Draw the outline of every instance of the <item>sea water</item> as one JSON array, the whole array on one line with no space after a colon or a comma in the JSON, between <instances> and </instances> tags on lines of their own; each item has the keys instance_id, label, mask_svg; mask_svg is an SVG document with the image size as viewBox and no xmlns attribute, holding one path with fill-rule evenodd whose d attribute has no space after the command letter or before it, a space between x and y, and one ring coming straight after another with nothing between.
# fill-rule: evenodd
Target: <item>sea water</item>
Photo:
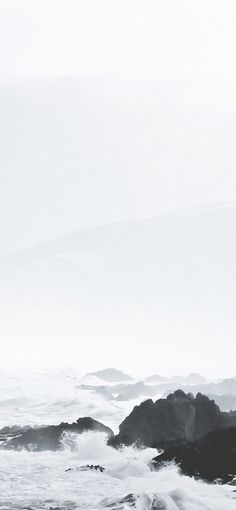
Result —
<instances>
[{"instance_id":1,"label":"sea water","mask_svg":"<svg viewBox=\"0 0 236 510\"><path fill-rule=\"evenodd\" d=\"M107 509L127 510L132 506L140 510L152 509L167 510L236 510L236 493L228 486L209 484L181 475L177 467L171 464L156 472L151 469L151 460L156 454L156 450L148 448L140 449L133 447L125 447L118 451L106 445L106 436L102 433L87 432L81 435L68 433L63 436L60 452L32 452L0 450L0 508L6 510L74 510L85 509L94 510ZM92 392L77 390L78 377L70 373L42 373L34 375L13 375L1 374L0 405L0 414L1 426L17 424L55 424L61 421L72 421L82 416L91 416L112 427L117 431L117 425L132 408L135 402L123 403L112 401L106 401ZM80 472L79 467L88 464L99 464L105 468L104 472L89 470ZM130 499L124 499L131 493Z\"/></svg>"}]
</instances>

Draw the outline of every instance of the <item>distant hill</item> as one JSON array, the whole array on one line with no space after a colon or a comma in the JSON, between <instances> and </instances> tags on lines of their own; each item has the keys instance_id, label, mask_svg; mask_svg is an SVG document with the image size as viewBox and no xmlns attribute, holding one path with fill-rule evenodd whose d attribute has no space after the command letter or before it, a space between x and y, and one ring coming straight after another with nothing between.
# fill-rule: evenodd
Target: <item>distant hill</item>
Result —
<instances>
[{"instance_id":1,"label":"distant hill","mask_svg":"<svg viewBox=\"0 0 236 510\"><path fill-rule=\"evenodd\" d=\"M199 384L203 384L207 383L207 380L201 374L197 373L192 373L186 376L181 376L177 375L170 378L156 374L153 375L146 378L145 381L147 383L152 383L156 384L167 383L189 384L197 385Z\"/></svg>"},{"instance_id":2,"label":"distant hill","mask_svg":"<svg viewBox=\"0 0 236 510\"><path fill-rule=\"evenodd\" d=\"M187 376L186 376L184 380L187 384L191 384L195 385L198 384L202 384L207 383L206 377L205 379L201 374L197 373L192 373Z\"/></svg>"},{"instance_id":3,"label":"distant hill","mask_svg":"<svg viewBox=\"0 0 236 510\"><path fill-rule=\"evenodd\" d=\"M131 376L115 368L108 368L101 370L94 372L92 372L85 375L88 376L95 376L104 381L109 382L120 382L125 381L132 380Z\"/></svg>"},{"instance_id":4,"label":"distant hill","mask_svg":"<svg viewBox=\"0 0 236 510\"><path fill-rule=\"evenodd\" d=\"M218 207L181 210L150 219L127 222L78 231L20 253L0 259L0 296L1 308L0 327L8 353L8 362L18 351L23 360L30 355L38 363L36 349L32 347L32 338L41 345L41 351L48 358L55 355L48 347L55 342L59 359L77 360L79 367L86 366L91 355L95 358L104 355L104 365L110 367L114 362L121 366L124 359L135 359L136 371L141 372L154 363L165 373L186 370L193 371L193 365L207 372L208 368L217 376L223 360L225 373L233 373L234 367L233 348L234 342L233 333L236 327L235 303L236 273L236 207ZM214 341L218 346L214 352L205 348ZM209 362L209 352L214 358L214 364ZM79 347L83 339L83 349ZM16 347L12 350L12 341ZM207 392L216 393L213 389ZM224 389L222 393L230 393Z\"/></svg>"},{"instance_id":5,"label":"distant hill","mask_svg":"<svg viewBox=\"0 0 236 510\"><path fill-rule=\"evenodd\" d=\"M222 411L235 411L236 409L236 395L232 394L219 395L215 394L211 393L213 394L207 394L208 398L209 398L215 401L215 403L219 406Z\"/></svg>"},{"instance_id":6,"label":"distant hill","mask_svg":"<svg viewBox=\"0 0 236 510\"><path fill-rule=\"evenodd\" d=\"M152 383L156 384L163 383L168 381L168 379L167 377L156 374L150 376L145 379L145 383Z\"/></svg>"},{"instance_id":7,"label":"distant hill","mask_svg":"<svg viewBox=\"0 0 236 510\"><path fill-rule=\"evenodd\" d=\"M186 392L190 392L196 395L198 392L203 393L206 395L220 396L224 397L225 396L231 396L236 395L236 378L228 378L220 381L202 384L193 384L180 382L177 379L175 382L171 381L171 380L165 383L161 384L157 386L158 391L163 394L163 397L167 397L170 391L174 391L178 389L182 389Z\"/></svg>"},{"instance_id":8,"label":"distant hill","mask_svg":"<svg viewBox=\"0 0 236 510\"><path fill-rule=\"evenodd\" d=\"M183 376L173 376L170 380L170 382L174 382L175 383L196 385L203 384L207 383L207 381L201 374L195 373L191 373L185 377Z\"/></svg>"}]
</instances>

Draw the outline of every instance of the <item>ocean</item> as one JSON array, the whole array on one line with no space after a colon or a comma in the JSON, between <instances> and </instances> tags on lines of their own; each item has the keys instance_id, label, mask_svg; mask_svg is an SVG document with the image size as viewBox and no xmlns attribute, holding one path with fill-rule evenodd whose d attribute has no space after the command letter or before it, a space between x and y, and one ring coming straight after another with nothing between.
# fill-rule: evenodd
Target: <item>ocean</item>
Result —
<instances>
[{"instance_id":1,"label":"ocean","mask_svg":"<svg viewBox=\"0 0 236 510\"><path fill-rule=\"evenodd\" d=\"M210 484L181 475L176 465L167 465L157 472L153 471L150 466L151 459L156 455L156 450L148 448L125 447L119 451L107 446L105 434L100 433L87 432L81 435L67 434L63 435L61 450L56 452L37 452L0 450L0 508L6 510L77 510L82 509L91 510L106 509L126 510L130 508L164 510L236 510L236 494L231 486ZM115 401L108 401L91 390L82 390L75 387L83 380L76 370L69 369L62 371L43 371L35 373L0 373L0 426L13 425L30 425L57 424L63 421L71 422L83 416L90 416L109 426L117 433L119 424L138 401L119 402ZM88 464L98 464L105 468L104 472L91 470L81 471L79 467Z\"/></svg>"}]
</instances>

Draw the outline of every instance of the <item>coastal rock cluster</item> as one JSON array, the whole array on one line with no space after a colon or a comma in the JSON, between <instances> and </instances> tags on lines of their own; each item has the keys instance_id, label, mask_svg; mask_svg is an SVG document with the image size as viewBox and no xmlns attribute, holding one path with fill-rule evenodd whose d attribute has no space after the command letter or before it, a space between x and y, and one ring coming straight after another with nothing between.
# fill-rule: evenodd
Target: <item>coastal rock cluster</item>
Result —
<instances>
[{"instance_id":1,"label":"coastal rock cluster","mask_svg":"<svg viewBox=\"0 0 236 510\"><path fill-rule=\"evenodd\" d=\"M174 447L167 450L153 459L153 466L156 468L160 467L165 463L173 461L178 464L182 472L187 475L201 478L210 481L216 481L225 483L230 482L235 478L236 470L236 427L214 431L203 437L200 441L193 443L189 443L180 447Z\"/></svg>"},{"instance_id":2,"label":"coastal rock cluster","mask_svg":"<svg viewBox=\"0 0 236 510\"><path fill-rule=\"evenodd\" d=\"M121 423L118 435L110 439L110 443L114 446L118 446L122 444L129 445L135 443L148 447L165 449L174 446L179 446L189 442L196 441L205 435L215 430L221 429L236 425L236 412L221 412L219 408L214 401L199 393L195 397L190 393L186 394L183 390L177 390L166 398L162 398L154 402L150 399L135 407L128 417Z\"/></svg>"},{"instance_id":3,"label":"coastal rock cluster","mask_svg":"<svg viewBox=\"0 0 236 510\"><path fill-rule=\"evenodd\" d=\"M236 475L236 412L222 412L215 402L199 392L195 397L190 393L186 393L182 390L177 390L166 398L161 398L154 402L149 399L134 408L130 414L120 425L118 435L114 436L113 430L90 417L80 418L74 423L64 423L36 428L30 427L6 427L0 430L1 449L24 449L36 451L50 450L54 451L62 448L62 442L63 434L69 432L80 434L86 431L102 432L106 434L108 445L117 448L132 444L164 450L161 454L154 457L152 467L158 470L163 464L173 461L178 464L183 473L210 481L219 480L223 482L230 482Z\"/></svg>"},{"instance_id":4,"label":"coastal rock cluster","mask_svg":"<svg viewBox=\"0 0 236 510\"><path fill-rule=\"evenodd\" d=\"M80 418L75 422L70 424L68 423L61 423L58 425L53 425L36 428L29 427L27 430L14 428L14 432L6 428L0 431L0 436L2 443L2 447L9 449L24 449L36 451L40 451L49 450L54 451L60 449L62 446L62 437L64 432L70 432L80 434L87 431L102 432L106 434L109 439L114 435L112 430L108 427L97 421L89 417L83 417L85 418Z\"/></svg>"}]
</instances>

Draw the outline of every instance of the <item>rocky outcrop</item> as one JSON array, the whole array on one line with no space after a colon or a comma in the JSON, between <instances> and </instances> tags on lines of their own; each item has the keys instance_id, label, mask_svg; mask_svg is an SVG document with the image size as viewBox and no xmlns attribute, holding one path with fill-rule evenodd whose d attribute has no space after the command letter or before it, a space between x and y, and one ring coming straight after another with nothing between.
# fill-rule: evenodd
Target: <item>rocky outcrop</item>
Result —
<instances>
[{"instance_id":1,"label":"rocky outcrop","mask_svg":"<svg viewBox=\"0 0 236 510\"><path fill-rule=\"evenodd\" d=\"M131 413L121 424L119 428L119 434L108 442L116 447L122 444L128 445L138 443L148 447L161 448L186 444L188 442L196 441L211 431L234 425L236 426L236 413L222 413L216 404L205 396L199 393L195 398L192 394L185 394L183 390L178 390L164 399L160 399L155 402L148 400L135 407Z\"/></svg>"},{"instance_id":2,"label":"rocky outcrop","mask_svg":"<svg viewBox=\"0 0 236 510\"><path fill-rule=\"evenodd\" d=\"M5 442L9 441L14 438L21 435L23 433L32 428L30 425L21 426L17 425L12 425L14 426L6 426L1 429L0 430L0 446Z\"/></svg>"},{"instance_id":3,"label":"rocky outcrop","mask_svg":"<svg viewBox=\"0 0 236 510\"><path fill-rule=\"evenodd\" d=\"M166 462L175 461L179 466L183 473L190 476L200 477L208 481L218 480L224 483L232 480L236 474L236 427L214 431L207 435L198 442L194 443L190 443L182 447L176 447L167 450L153 460L154 467L159 468Z\"/></svg>"},{"instance_id":4,"label":"rocky outcrop","mask_svg":"<svg viewBox=\"0 0 236 510\"><path fill-rule=\"evenodd\" d=\"M62 435L65 432L82 433L87 431L102 432L106 433L106 434L110 440L114 435L111 429L99 422L89 417L83 417L85 418L80 418L75 422L71 424L67 423L62 423L58 425L54 425L37 428L29 428L23 432L19 430L15 437L11 437L2 442L2 447L9 449L25 449L34 451L55 450L60 449L62 445L61 443Z\"/></svg>"}]
</instances>

